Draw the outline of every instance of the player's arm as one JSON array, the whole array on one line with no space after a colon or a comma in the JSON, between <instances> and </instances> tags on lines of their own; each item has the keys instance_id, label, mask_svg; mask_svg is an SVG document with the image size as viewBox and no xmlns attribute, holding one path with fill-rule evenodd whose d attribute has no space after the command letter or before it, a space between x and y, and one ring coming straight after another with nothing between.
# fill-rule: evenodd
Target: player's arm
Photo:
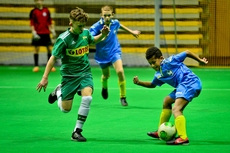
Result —
<instances>
[{"instance_id":1,"label":"player's arm","mask_svg":"<svg viewBox=\"0 0 230 153\"><path fill-rule=\"evenodd\" d=\"M94 35L94 40L93 44L95 44L99 42L104 40L104 38L105 40L108 35L110 31L108 27L106 26L105 26L101 29L101 33L99 35L95 36Z\"/></svg>"},{"instance_id":2,"label":"player's arm","mask_svg":"<svg viewBox=\"0 0 230 153\"><path fill-rule=\"evenodd\" d=\"M125 26L121 24L120 25L120 29L121 29L127 32L132 34L134 37L138 38L141 32L138 30L132 30Z\"/></svg>"},{"instance_id":3,"label":"player's arm","mask_svg":"<svg viewBox=\"0 0 230 153\"><path fill-rule=\"evenodd\" d=\"M40 36L38 35L36 30L34 26L34 22L33 11L35 10L33 10L31 11L29 17L30 15L30 25L33 37L33 39L38 40L40 39Z\"/></svg>"},{"instance_id":4,"label":"player's arm","mask_svg":"<svg viewBox=\"0 0 230 153\"><path fill-rule=\"evenodd\" d=\"M40 38L40 37L37 33L34 26L32 25L31 24L31 29L33 37L33 39L39 40Z\"/></svg>"},{"instance_id":5,"label":"player's arm","mask_svg":"<svg viewBox=\"0 0 230 153\"><path fill-rule=\"evenodd\" d=\"M51 24L50 26L49 24L49 29L52 34L52 37L55 38L56 38L56 32L53 24Z\"/></svg>"},{"instance_id":6,"label":"player's arm","mask_svg":"<svg viewBox=\"0 0 230 153\"><path fill-rule=\"evenodd\" d=\"M33 39L38 40L40 39L40 36L38 35L34 25L35 25L35 18L33 14L34 14L34 8L30 13L29 17L30 15L30 24L32 35L33 35Z\"/></svg>"},{"instance_id":7,"label":"player's arm","mask_svg":"<svg viewBox=\"0 0 230 153\"><path fill-rule=\"evenodd\" d=\"M188 57L193 59L199 62L200 63L207 64L208 62L206 58L201 58L195 54L191 52L188 50L184 51L186 52L187 56Z\"/></svg>"},{"instance_id":8,"label":"player's arm","mask_svg":"<svg viewBox=\"0 0 230 153\"><path fill-rule=\"evenodd\" d=\"M37 90L40 92L43 87L44 90L45 91L48 84L48 77L50 72L54 65L56 61L56 58L52 55L48 61L46 65L46 66L43 76L41 80L37 86Z\"/></svg>"},{"instance_id":9,"label":"player's arm","mask_svg":"<svg viewBox=\"0 0 230 153\"><path fill-rule=\"evenodd\" d=\"M156 86L157 85L153 85L151 82L147 82L141 81L139 80L138 76L135 76L133 79L133 83L137 85L142 86L148 88L155 88Z\"/></svg>"}]
</instances>

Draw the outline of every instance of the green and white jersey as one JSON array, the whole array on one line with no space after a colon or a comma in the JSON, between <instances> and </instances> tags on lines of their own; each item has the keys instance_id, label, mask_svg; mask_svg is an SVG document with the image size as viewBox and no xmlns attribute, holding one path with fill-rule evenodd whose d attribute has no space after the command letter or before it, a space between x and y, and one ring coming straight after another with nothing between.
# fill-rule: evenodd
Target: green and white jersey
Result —
<instances>
[{"instance_id":1,"label":"green and white jersey","mask_svg":"<svg viewBox=\"0 0 230 153\"><path fill-rule=\"evenodd\" d=\"M60 58L62 63L61 68L61 75L64 76L80 76L82 75L91 73L90 64L89 59L88 61L89 45L93 42L94 38L90 33L88 29L84 29L82 33L78 35L74 34L69 31L70 29L67 30L61 34L60 34L55 43L51 54L57 58Z\"/></svg>"}]
</instances>

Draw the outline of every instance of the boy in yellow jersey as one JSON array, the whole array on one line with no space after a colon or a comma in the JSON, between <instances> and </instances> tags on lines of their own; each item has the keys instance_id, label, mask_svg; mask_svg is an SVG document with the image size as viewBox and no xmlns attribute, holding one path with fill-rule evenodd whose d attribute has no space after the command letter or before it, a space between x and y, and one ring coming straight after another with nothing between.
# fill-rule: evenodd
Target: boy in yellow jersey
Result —
<instances>
[{"instance_id":1,"label":"boy in yellow jersey","mask_svg":"<svg viewBox=\"0 0 230 153\"><path fill-rule=\"evenodd\" d=\"M106 40L100 42L100 43L96 44L96 51L95 58L96 62L100 65L100 67L102 70L102 75L101 79L102 83L102 97L105 99L109 98L108 97L108 80L110 76L110 66L113 65L118 77L118 83L120 91L120 101L122 106L128 106L128 104L126 98L126 83L121 56L121 49L120 44L117 37L117 33L119 29L125 30L127 32L131 34L135 37L138 38L140 31L136 30L132 30L128 28L121 24L120 23L117 19L113 19L113 8L110 6L106 5L101 8L101 19L93 25L91 26L90 31L93 36L97 35L100 33L100 29L105 25L109 27L111 32L108 35Z\"/></svg>"},{"instance_id":2,"label":"boy in yellow jersey","mask_svg":"<svg viewBox=\"0 0 230 153\"><path fill-rule=\"evenodd\" d=\"M37 90L40 92L42 88L45 90L48 84L48 76L57 58L61 58L61 66L60 70L62 78L61 84L56 87L53 92L50 93L48 100L50 104L53 104L57 99L57 103L60 110L65 113L69 112L71 110L73 101L75 94L82 96L80 106L78 110L78 116L75 127L72 133L71 140L83 142L87 139L81 134L83 126L87 118L90 109L90 105L92 100L93 86L93 81L90 64L88 57L89 49L89 44L96 43L103 40L108 35L109 31L108 27L104 26L101 30L101 33L93 37L90 33L88 29L84 29L85 25L88 20L88 15L80 8L78 7L70 12L70 21L69 23L70 27L66 31L59 35L55 43L52 51L52 55L47 63L45 71L41 80L37 86Z\"/></svg>"},{"instance_id":3,"label":"boy in yellow jersey","mask_svg":"<svg viewBox=\"0 0 230 153\"><path fill-rule=\"evenodd\" d=\"M175 124L178 136L175 139L165 142L169 145L184 145L189 144L189 140L187 136L186 129L186 120L184 114L183 116L183 111L192 99L199 96L201 91L202 85L200 80L183 62L187 56L203 64L207 64L209 62L204 58L200 58L196 55L189 51L188 50L178 54L165 59L162 54L162 53L158 48L154 47L149 47L146 52L146 58L150 65L156 72L154 77L151 82L140 81L136 75L133 79L134 84L145 87L150 88L155 88L156 86L160 86L166 83L175 88L169 95L165 97L158 127L164 122L168 122L172 113L175 119ZM146 133L153 138L159 138L157 131L152 132ZM174 106L171 105L174 103Z\"/></svg>"}]
</instances>

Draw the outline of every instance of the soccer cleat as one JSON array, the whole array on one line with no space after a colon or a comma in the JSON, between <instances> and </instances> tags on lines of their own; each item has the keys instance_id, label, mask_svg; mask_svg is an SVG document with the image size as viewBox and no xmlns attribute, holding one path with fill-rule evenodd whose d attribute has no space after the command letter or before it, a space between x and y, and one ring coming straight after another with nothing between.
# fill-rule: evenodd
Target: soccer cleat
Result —
<instances>
[{"instance_id":1,"label":"soccer cleat","mask_svg":"<svg viewBox=\"0 0 230 153\"><path fill-rule=\"evenodd\" d=\"M33 72L38 72L39 71L39 67L37 66L36 65L33 69Z\"/></svg>"},{"instance_id":2,"label":"soccer cleat","mask_svg":"<svg viewBox=\"0 0 230 153\"><path fill-rule=\"evenodd\" d=\"M108 89L106 88L102 88L102 92L101 93L103 98L106 99L108 98Z\"/></svg>"},{"instance_id":3,"label":"soccer cleat","mask_svg":"<svg viewBox=\"0 0 230 153\"><path fill-rule=\"evenodd\" d=\"M153 138L155 138L159 139L160 138L158 134L158 131L154 131L156 132L148 132L147 135Z\"/></svg>"},{"instance_id":4,"label":"soccer cleat","mask_svg":"<svg viewBox=\"0 0 230 153\"><path fill-rule=\"evenodd\" d=\"M57 90L60 90L61 86L61 84L60 84L53 90L55 91L51 92L48 98L48 102L51 104L53 104L57 99L57 94L56 96Z\"/></svg>"},{"instance_id":5,"label":"soccer cleat","mask_svg":"<svg viewBox=\"0 0 230 153\"><path fill-rule=\"evenodd\" d=\"M126 97L121 97L123 98L120 98L121 105L124 106L128 106L128 104L126 100Z\"/></svg>"},{"instance_id":6,"label":"soccer cleat","mask_svg":"<svg viewBox=\"0 0 230 153\"><path fill-rule=\"evenodd\" d=\"M188 138L184 139L183 139L179 137L175 138L172 140L166 142L167 145L188 145L189 143L189 142Z\"/></svg>"},{"instance_id":7,"label":"soccer cleat","mask_svg":"<svg viewBox=\"0 0 230 153\"><path fill-rule=\"evenodd\" d=\"M51 70L53 72L57 71L55 70L57 69L53 67Z\"/></svg>"},{"instance_id":8,"label":"soccer cleat","mask_svg":"<svg viewBox=\"0 0 230 153\"><path fill-rule=\"evenodd\" d=\"M81 133L82 131L83 130L78 128L72 133L71 140L81 142L85 142L86 140L86 139Z\"/></svg>"}]
</instances>

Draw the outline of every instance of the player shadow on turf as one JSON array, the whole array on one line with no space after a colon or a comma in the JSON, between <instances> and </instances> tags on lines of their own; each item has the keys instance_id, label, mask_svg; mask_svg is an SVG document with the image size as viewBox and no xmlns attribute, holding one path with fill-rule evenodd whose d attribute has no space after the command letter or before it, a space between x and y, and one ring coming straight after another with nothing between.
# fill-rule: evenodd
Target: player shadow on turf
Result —
<instances>
[{"instance_id":1,"label":"player shadow on turf","mask_svg":"<svg viewBox=\"0 0 230 153\"><path fill-rule=\"evenodd\" d=\"M93 141L103 143L103 142L109 144L142 144L149 145L153 145L153 141L150 139L102 139L92 138L88 138L87 141ZM160 142L159 139L158 141Z\"/></svg>"},{"instance_id":2,"label":"player shadow on turf","mask_svg":"<svg viewBox=\"0 0 230 153\"><path fill-rule=\"evenodd\" d=\"M99 109L104 108L108 109L106 110L111 109L135 109L139 110L139 109L154 110L159 110L159 107L155 107L143 106L138 106L130 105L126 107L120 106L122 105L113 104L109 104L107 105L103 104L92 104L92 107L97 108L101 108ZM110 106L108 108L108 105Z\"/></svg>"},{"instance_id":3,"label":"player shadow on turf","mask_svg":"<svg viewBox=\"0 0 230 153\"><path fill-rule=\"evenodd\" d=\"M198 140L191 141L190 139L191 142L189 142L193 145L203 145L201 146L206 145L218 145L216 146L221 145L225 145L230 146L230 141L220 141L206 140L201 141L203 140L200 141Z\"/></svg>"},{"instance_id":4,"label":"player shadow on turf","mask_svg":"<svg viewBox=\"0 0 230 153\"><path fill-rule=\"evenodd\" d=\"M123 107L119 107L115 106L119 109L135 109L139 110L140 109L153 110L159 110L159 108L150 107L146 106L133 106Z\"/></svg>"}]
</instances>

